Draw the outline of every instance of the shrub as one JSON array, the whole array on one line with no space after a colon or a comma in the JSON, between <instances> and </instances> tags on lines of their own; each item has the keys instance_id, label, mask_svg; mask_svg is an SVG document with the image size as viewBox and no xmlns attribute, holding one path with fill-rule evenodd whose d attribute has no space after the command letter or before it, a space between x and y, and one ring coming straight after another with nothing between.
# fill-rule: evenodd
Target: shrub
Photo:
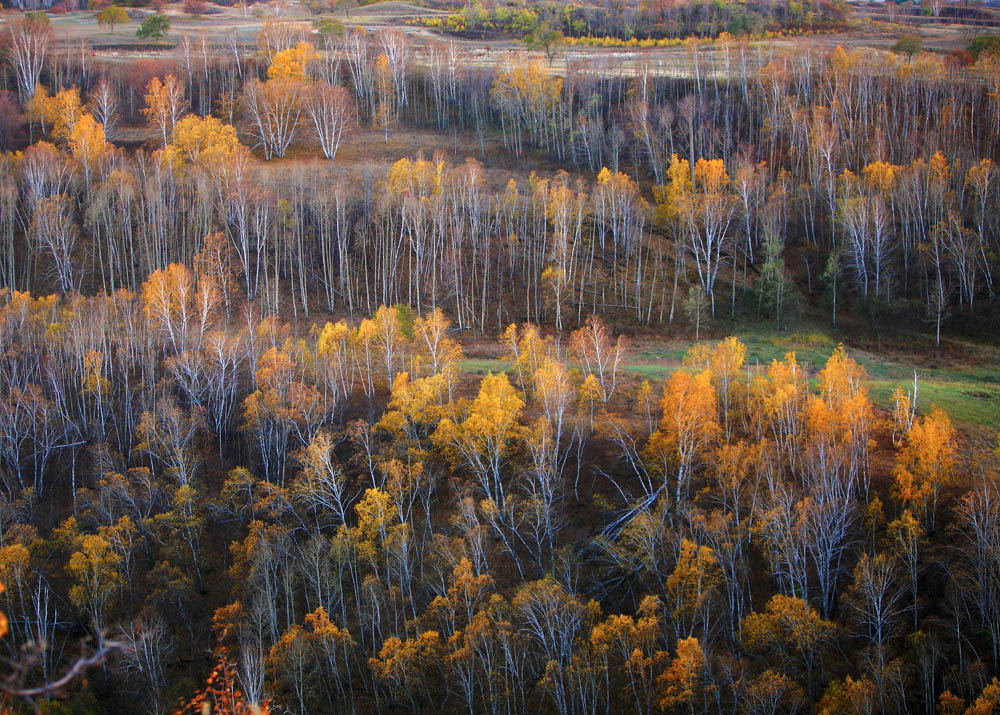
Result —
<instances>
[{"instance_id":1,"label":"shrub","mask_svg":"<svg viewBox=\"0 0 1000 715\"><path fill-rule=\"evenodd\" d=\"M984 54L992 56L1000 56L1000 35L986 35L975 38L968 47L967 51L974 61L979 59L979 55Z\"/></svg>"},{"instance_id":2,"label":"shrub","mask_svg":"<svg viewBox=\"0 0 1000 715\"><path fill-rule=\"evenodd\" d=\"M165 36L169 30L170 26L169 18L164 15L152 15L144 20L142 24L136 33L137 37L148 40L158 40Z\"/></svg>"},{"instance_id":3,"label":"shrub","mask_svg":"<svg viewBox=\"0 0 1000 715\"><path fill-rule=\"evenodd\" d=\"M186 14L193 15L202 15L208 12L208 5L200 0L184 0L183 6L183 10Z\"/></svg>"},{"instance_id":4,"label":"shrub","mask_svg":"<svg viewBox=\"0 0 1000 715\"><path fill-rule=\"evenodd\" d=\"M897 54L906 54L910 56L921 51L922 47L922 39L913 35L904 35L892 46L891 51Z\"/></svg>"}]
</instances>

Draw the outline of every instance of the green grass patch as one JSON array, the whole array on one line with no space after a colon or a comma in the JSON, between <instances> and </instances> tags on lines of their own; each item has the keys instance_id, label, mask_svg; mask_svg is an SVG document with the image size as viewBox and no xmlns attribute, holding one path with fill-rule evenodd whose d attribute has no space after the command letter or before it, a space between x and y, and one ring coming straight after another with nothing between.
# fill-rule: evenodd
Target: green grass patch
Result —
<instances>
[{"instance_id":1,"label":"green grass patch","mask_svg":"<svg viewBox=\"0 0 1000 715\"><path fill-rule=\"evenodd\" d=\"M968 382L936 379L933 375L920 378L917 405L919 413L926 414L934 405L945 411L956 425L976 426L994 430L1000 430L1000 390L999 386L977 382ZM869 391L873 401L880 406L888 409L892 407L892 395L900 381L872 380L869 384Z\"/></svg>"},{"instance_id":2,"label":"green grass patch","mask_svg":"<svg viewBox=\"0 0 1000 715\"><path fill-rule=\"evenodd\" d=\"M489 373L495 373L506 372L511 366L511 362L495 359L488 359L472 358L461 361L461 370L466 373L478 375L486 375Z\"/></svg>"},{"instance_id":3,"label":"green grass patch","mask_svg":"<svg viewBox=\"0 0 1000 715\"><path fill-rule=\"evenodd\" d=\"M995 431L1000 431L1000 348L980 343L950 344L958 350L958 357L942 357L940 362L929 359L930 353L915 345L912 352L898 349L886 356L848 347L848 354L866 369L869 379L868 387L873 403L884 409L892 409L892 394L898 385L909 389L915 368L919 377L918 412L925 415L933 405L945 410L957 426ZM747 347L747 363L763 369L773 360L782 360L787 352L794 352L800 364L806 366L813 376L822 368L839 342L837 335L810 325L800 332L778 333L766 328L750 325L734 332ZM644 340L628 357L623 371L637 379L661 382L682 365L684 356L694 341L665 339L661 342ZM483 358L471 358L462 362L462 371L475 375L508 371L512 365L507 361ZM717 339L702 341L714 346ZM814 376L810 386L815 389L816 381Z\"/></svg>"}]
</instances>

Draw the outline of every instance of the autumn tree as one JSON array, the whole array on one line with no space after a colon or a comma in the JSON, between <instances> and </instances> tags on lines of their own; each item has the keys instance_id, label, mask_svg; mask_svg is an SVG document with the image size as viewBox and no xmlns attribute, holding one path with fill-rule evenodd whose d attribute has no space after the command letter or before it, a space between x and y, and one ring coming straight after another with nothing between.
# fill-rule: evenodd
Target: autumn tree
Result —
<instances>
[{"instance_id":1,"label":"autumn tree","mask_svg":"<svg viewBox=\"0 0 1000 715\"><path fill-rule=\"evenodd\" d=\"M148 84L144 100L146 106L141 110L144 117L157 128L164 147L174 134L175 127L187 110L187 103L184 97L184 89L182 83L172 74L167 74L162 80L158 77L153 77Z\"/></svg>"},{"instance_id":2,"label":"autumn tree","mask_svg":"<svg viewBox=\"0 0 1000 715\"><path fill-rule=\"evenodd\" d=\"M674 372L665 384L661 404L662 416L657 431L651 436L645 453L649 459L654 460L657 468L663 476L665 489L673 479L673 504L680 504L690 482L696 461L719 435L720 429L715 393L707 371L694 375L683 369Z\"/></svg>"},{"instance_id":3,"label":"autumn tree","mask_svg":"<svg viewBox=\"0 0 1000 715\"><path fill-rule=\"evenodd\" d=\"M689 637L678 641L676 654L669 666L657 679L659 694L659 705L664 711L685 706L692 708L704 677L705 656L700 644L695 637Z\"/></svg>"},{"instance_id":4,"label":"autumn tree","mask_svg":"<svg viewBox=\"0 0 1000 715\"><path fill-rule=\"evenodd\" d=\"M813 700L816 670L821 662L823 651L833 636L834 624L821 618L817 612L801 599L777 594L769 600L763 611L750 614L744 620L742 629L744 646L749 650L767 656L776 657L780 666L793 665L799 667L805 680L810 699Z\"/></svg>"},{"instance_id":5,"label":"autumn tree","mask_svg":"<svg viewBox=\"0 0 1000 715\"><path fill-rule=\"evenodd\" d=\"M255 377L257 388L243 401L243 428L254 437L266 479L284 486L287 459L293 439L303 445L309 443L334 407L329 404L325 405L315 387L302 379L295 361L283 350L271 347L260 359Z\"/></svg>"},{"instance_id":6,"label":"autumn tree","mask_svg":"<svg viewBox=\"0 0 1000 715\"><path fill-rule=\"evenodd\" d=\"M931 533L934 529L938 495L941 489L951 485L954 481L957 456L954 429L947 415L935 407L925 416L916 421L907 434L906 443L897 456L893 474L894 479L893 494L918 517L926 530Z\"/></svg>"},{"instance_id":7,"label":"autumn tree","mask_svg":"<svg viewBox=\"0 0 1000 715\"><path fill-rule=\"evenodd\" d=\"M194 115L188 115L181 119L174 125L170 140L164 151L164 156L168 163L178 168L187 165L194 165L209 168L219 168L241 148L235 128L210 115L202 119Z\"/></svg>"},{"instance_id":8,"label":"autumn tree","mask_svg":"<svg viewBox=\"0 0 1000 715\"><path fill-rule=\"evenodd\" d=\"M430 700L429 679L442 656L442 646L439 634L435 631L425 631L418 636L402 640L396 637L391 637L385 641L375 657L370 658L369 665L376 677L383 686L392 701L407 701L412 709L418 709L417 702Z\"/></svg>"},{"instance_id":9,"label":"autumn tree","mask_svg":"<svg viewBox=\"0 0 1000 715\"><path fill-rule=\"evenodd\" d=\"M89 191L94 176L99 170L101 160L109 153L109 146L106 141L104 127L88 114L84 112L75 123L69 138L70 148L73 156L83 170L85 191Z\"/></svg>"},{"instance_id":10,"label":"autumn tree","mask_svg":"<svg viewBox=\"0 0 1000 715\"><path fill-rule=\"evenodd\" d=\"M308 42L299 42L295 47L279 51L274 54L267 72L268 79L264 83L254 78L244 85L243 104L254 126L254 133L258 142L264 149L266 159L274 156L283 157L295 135L303 107L303 97L306 90L308 64L318 58L315 48Z\"/></svg>"},{"instance_id":11,"label":"autumn tree","mask_svg":"<svg viewBox=\"0 0 1000 715\"><path fill-rule=\"evenodd\" d=\"M688 180L688 161L674 156L671 166L676 165L676 171L668 171L672 183L666 194L670 203L669 211L676 215L685 246L694 258L700 284L711 305L712 316L715 314L715 283L725 255L728 251L731 242L730 229L736 210L736 202L731 192L729 176L721 159L698 159Z\"/></svg>"},{"instance_id":12,"label":"autumn tree","mask_svg":"<svg viewBox=\"0 0 1000 715\"><path fill-rule=\"evenodd\" d=\"M39 122L43 128L47 128L53 140L61 145L65 145L69 140L77 121L85 112L79 89L74 86L69 88L60 88L54 96L49 96L45 88L40 88L27 104L28 111L33 120Z\"/></svg>"},{"instance_id":13,"label":"autumn tree","mask_svg":"<svg viewBox=\"0 0 1000 715\"><path fill-rule=\"evenodd\" d=\"M90 534L77 537L77 550L72 553L67 568L75 582L70 592L70 597L74 605L87 613L96 632L101 632L104 628L107 611L114 602L121 577L120 571L121 557L113 548L110 542L98 535Z\"/></svg>"},{"instance_id":14,"label":"autumn tree","mask_svg":"<svg viewBox=\"0 0 1000 715\"><path fill-rule=\"evenodd\" d=\"M103 129L107 138L113 136L115 128L119 120L120 107L116 89L108 79L104 78L97 83L88 93L87 109L90 114Z\"/></svg>"},{"instance_id":15,"label":"autumn tree","mask_svg":"<svg viewBox=\"0 0 1000 715\"><path fill-rule=\"evenodd\" d=\"M126 24L130 19L126 10L120 6L112 4L106 7L99 12L97 16L98 23L101 27L106 25L110 27L110 34L114 33L115 25Z\"/></svg>"},{"instance_id":16,"label":"autumn tree","mask_svg":"<svg viewBox=\"0 0 1000 715\"><path fill-rule=\"evenodd\" d=\"M449 397L463 357L462 346L448 335L451 324L440 308L436 308L425 317L419 317L415 320L413 329L414 337L413 347L425 366L426 374L430 376L439 374L445 376L449 389Z\"/></svg>"},{"instance_id":17,"label":"autumn tree","mask_svg":"<svg viewBox=\"0 0 1000 715\"><path fill-rule=\"evenodd\" d=\"M734 389L743 369L746 358L746 348L737 337L730 336L719 342L713 350L709 362L709 367L712 380L720 397L726 442L730 436L730 412Z\"/></svg>"},{"instance_id":18,"label":"autumn tree","mask_svg":"<svg viewBox=\"0 0 1000 715\"><path fill-rule=\"evenodd\" d=\"M220 300L218 289L211 276L203 275L196 280L191 271L183 264L173 263L163 269L154 271L142 285L142 301L144 314L152 327L163 333L174 353L181 353L189 348L199 350L206 332L215 319Z\"/></svg>"},{"instance_id":19,"label":"autumn tree","mask_svg":"<svg viewBox=\"0 0 1000 715\"><path fill-rule=\"evenodd\" d=\"M504 475L504 465L509 457L513 439L518 435L520 428L518 417L525 404L504 373L483 378L477 395L469 407L464 418L457 422L449 418L442 419L432 437L433 442L438 446L449 450L453 459L470 470L487 499L503 510L507 490Z\"/></svg>"},{"instance_id":20,"label":"autumn tree","mask_svg":"<svg viewBox=\"0 0 1000 715\"><path fill-rule=\"evenodd\" d=\"M693 637L699 626L707 632L710 628L710 619L714 592L721 583L721 574L716 553L709 546L701 546L685 538L681 543L680 551L675 568L666 581L666 588L670 599L671 615L677 640Z\"/></svg>"},{"instance_id":21,"label":"autumn tree","mask_svg":"<svg viewBox=\"0 0 1000 715\"><path fill-rule=\"evenodd\" d=\"M578 693L572 665L577 635L581 628L586 611L584 605L552 578L525 583L513 598L512 605L519 616L523 628L541 651L541 662L545 673L544 684L559 713L573 712L572 705Z\"/></svg>"},{"instance_id":22,"label":"autumn tree","mask_svg":"<svg viewBox=\"0 0 1000 715\"><path fill-rule=\"evenodd\" d=\"M707 320L709 316L709 312L712 308L711 300L705 294L705 290L699 285L692 285L688 290L687 296L684 300L684 312L692 323L694 323L694 338L696 342L701 337L701 324Z\"/></svg>"},{"instance_id":23,"label":"autumn tree","mask_svg":"<svg viewBox=\"0 0 1000 715\"><path fill-rule=\"evenodd\" d=\"M611 614L603 621L592 625L589 638L591 648L610 678L611 688L621 686L627 693L628 698L640 713L652 713L659 693L658 676L662 678L661 672L669 657L664 648L662 629L662 605L656 596L647 596L642 599L635 617L621 614ZM620 675L620 680L613 676Z\"/></svg>"}]
</instances>

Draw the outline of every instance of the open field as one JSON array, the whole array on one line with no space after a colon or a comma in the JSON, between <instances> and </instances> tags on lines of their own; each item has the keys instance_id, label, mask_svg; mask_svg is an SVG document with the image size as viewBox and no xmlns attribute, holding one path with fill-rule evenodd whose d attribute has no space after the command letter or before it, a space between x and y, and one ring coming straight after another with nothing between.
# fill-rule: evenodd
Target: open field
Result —
<instances>
[{"instance_id":1,"label":"open field","mask_svg":"<svg viewBox=\"0 0 1000 715\"><path fill-rule=\"evenodd\" d=\"M198 42L202 38L215 50L229 51L234 43L251 46L265 18L275 16L262 6L254 6L247 12L238 7L213 6L212 14L197 16L186 15L179 4L166 5L165 13L171 20L171 31L161 43L153 44L136 39L134 33L142 19L135 19L112 32L99 26L93 13L80 11L51 15L50 20L60 43L70 45L84 41L90 45L95 56L114 61L127 61L145 57L162 57L164 53L176 52L179 38L186 36ZM456 41L467 53L467 62L473 66L492 67L507 56L526 51L523 42L506 39L480 40L454 37L411 24L416 20L449 14L443 11L393 0L360 7L335 17L347 28L360 27L371 29L391 27L403 30L412 41L417 63L424 62L426 43L444 40ZM973 38L989 30L980 26L926 22L917 27L861 19L845 32L811 35L804 40L810 50L828 51L837 46L888 49L902 34L914 34L921 39L926 50L943 53L965 48ZM570 63L578 63L584 67L612 63L620 74L636 75L646 66L657 76L692 77L688 50L684 47L645 49L595 48L565 46L558 50L552 64L553 71L564 72ZM753 43L754 61L766 62L773 53L800 46L800 38L778 38ZM312 32L312 22L331 16L309 14L301 5L285 6L279 18L299 24L304 31ZM721 73L721 54L708 44L700 49L703 63ZM149 11L139 11L136 17L146 15Z\"/></svg>"},{"instance_id":2,"label":"open field","mask_svg":"<svg viewBox=\"0 0 1000 715\"><path fill-rule=\"evenodd\" d=\"M739 326L733 332L747 347L747 364L754 371L765 368L773 360L781 360L787 352L794 352L799 363L813 375L822 367L839 341L846 340L849 354L866 369L871 398L877 406L887 411L892 409L892 395L898 385L910 390L915 371L919 379L918 412L925 415L933 405L945 410L975 444L988 447L994 443L1000 427L1000 345L950 343L944 352L936 351L931 344L918 356L901 344L898 349L878 353L850 344L849 336L830 331L826 325L801 324L786 332L775 332L764 327ZM681 368L684 355L696 343L689 337L666 339L648 335L635 339L623 369L637 379L661 382L674 371ZM510 363L493 357L472 354L462 364L464 371L477 375L508 370ZM703 342L713 344L718 338L705 338Z\"/></svg>"}]
</instances>

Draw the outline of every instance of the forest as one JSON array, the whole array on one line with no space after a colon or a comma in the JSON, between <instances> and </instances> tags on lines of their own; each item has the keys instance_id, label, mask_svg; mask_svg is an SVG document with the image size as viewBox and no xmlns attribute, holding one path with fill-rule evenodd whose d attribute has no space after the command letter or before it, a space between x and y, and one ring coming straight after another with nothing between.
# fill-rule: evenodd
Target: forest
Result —
<instances>
[{"instance_id":1,"label":"forest","mask_svg":"<svg viewBox=\"0 0 1000 715\"><path fill-rule=\"evenodd\" d=\"M182 34L161 45L96 52L86 43L113 35L102 21L89 40L61 36L70 22L41 12L3 12L0 27L0 700L4 712L113 713L909 713L985 715L1000 708L1000 475L995 270L1000 262L1000 45L980 41L968 52L758 40L724 31L724 23L630 59L561 42L493 45L431 31L440 21L372 26L267 14L248 35ZM635 11L610 5L585 10L597 17ZM671 4L663 18L709 10ZM718 2L718 14L747 11Z\"/></svg>"}]
</instances>

